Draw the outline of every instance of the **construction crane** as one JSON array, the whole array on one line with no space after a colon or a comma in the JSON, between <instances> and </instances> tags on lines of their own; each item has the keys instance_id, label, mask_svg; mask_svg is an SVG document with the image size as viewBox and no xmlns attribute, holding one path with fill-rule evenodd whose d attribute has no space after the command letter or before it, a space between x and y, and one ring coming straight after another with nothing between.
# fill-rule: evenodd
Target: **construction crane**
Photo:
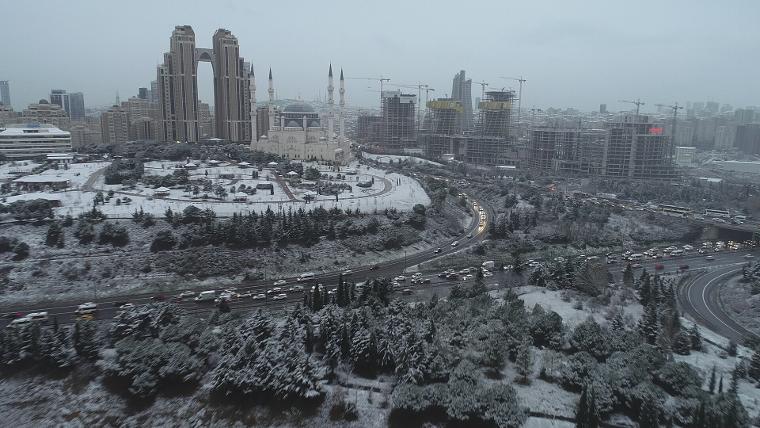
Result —
<instances>
[{"instance_id":1,"label":"construction crane","mask_svg":"<svg viewBox=\"0 0 760 428\"><path fill-rule=\"evenodd\" d=\"M672 105L659 104L655 104L655 106L665 108L670 108L673 112L673 119L671 137L672 142L671 143L671 147L674 147L676 143L675 139L676 135L677 116L678 110L683 109L683 106L679 106L677 102Z\"/></svg>"},{"instance_id":2,"label":"construction crane","mask_svg":"<svg viewBox=\"0 0 760 428\"><path fill-rule=\"evenodd\" d=\"M379 82L380 90L380 96L381 106L382 104L382 94L383 90L384 82L387 82L391 80L390 78L385 78L382 76L378 77L347 77L344 79L349 80L364 80L377 81Z\"/></svg>"},{"instance_id":3,"label":"construction crane","mask_svg":"<svg viewBox=\"0 0 760 428\"><path fill-rule=\"evenodd\" d=\"M481 101L482 100L484 100L485 96L485 87L490 85L486 82L483 81L479 82L472 82L475 84L481 85L482 89Z\"/></svg>"},{"instance_id":4,"label":"construction crane","mask_svg":"<svg viewBox=\"0 0 760 428\"><path fill-rule=\"evenodd\" d=\"M627 100L620 100L617 102L627 103L636 105L636 115L638 119L640 108L640 106L642 106L646 104L637 98L635 101Z\"/></svg>"},{"instance_id":5,"label":"construction crane","mask_svg":"<svg viewBox=\"0 0 760 428\"><path fill-rule=\"evenodd\" d=\"M519 77L500 77L501 79L510 80L516 81L519 82L518 105L518 112L517 121L519 127L521 115L521 106L522 94L523 84L528 81L521 76Z\"/></svg>"},{"instance_id":6,"label":"construction crane","mask_svg":"<svg viewBox=\"0 0 760 428\"><path fill-rule=\"evenodd\" d=\"M425 105L427 105L427 100L429 92L435 90L429 88L429 85L425 84L418 83L417 85L401 84L390 84L388 85L401 88L416 89L418 90L417 107L417 118L418 132L422 120L421 109L421 94L424 87L426 94L426 101Z\"/></svg>"}]
</instances>

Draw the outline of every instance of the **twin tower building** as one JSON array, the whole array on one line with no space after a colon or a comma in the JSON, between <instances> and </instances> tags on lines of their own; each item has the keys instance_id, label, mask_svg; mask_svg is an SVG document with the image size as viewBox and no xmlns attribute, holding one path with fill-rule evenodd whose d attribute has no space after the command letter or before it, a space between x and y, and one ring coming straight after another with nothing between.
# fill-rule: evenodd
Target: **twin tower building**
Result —
<instances>
[{"instance_id":1,"label":"twin tower building","mask_svg":"<svg viewBox=\"0 0 760 428\"><path fill-rule=\"evenodd\" d=\"M197 48L195 42L195 34L191 26L176 26L170 39L170 51L164 54L164 63L158 66L157 79L161 118L159 137L164 141L197 142L201 137L203 111L199 109L197 70L198 62L211 62L213 71L214 105L214 136L224 141L257 143L265 132L270 135L261 141L261 150L282 152L277 154L294 158L340 158L348 151L343 122L344 95L343 76L341 71L339 135L335 135L334 127L332 67L329 71L328 102L330 108L328 119L328 129L323 128L317 115L311 107L302 103L287 107L281 112L274 113L274 92L271 69L269 73L269 105L266 130L257 130L255 84L253 67L240 56L238 40L230 31L220 28L212 37L212 48ZM316 143L312 149L304 149L303 144Z\"/></svg>"}]
</instances>

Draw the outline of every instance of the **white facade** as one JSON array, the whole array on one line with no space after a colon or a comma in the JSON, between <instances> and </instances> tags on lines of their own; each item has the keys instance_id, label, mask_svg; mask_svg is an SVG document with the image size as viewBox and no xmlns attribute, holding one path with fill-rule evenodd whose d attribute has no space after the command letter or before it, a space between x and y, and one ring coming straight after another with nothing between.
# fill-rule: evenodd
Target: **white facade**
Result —
<instances>
[{"instance_id":1,"label":"white facade","mask_svg":"<svg viewBox=\"0 0 760 428\"><path fill-rule=\"evenodd\" d=\"M344 135L343 115L344 97L343 75L341 70L341 99L339 117L339 135L334 134L334 126L332 68L330 67L329 75L328 94L329 111L327 115L327 128L325 128L319 115L310 105L303 103L293 103L281 111L275 111L273 106L274 94L272 75L270 69L268 90L270 99L269 113L269 127L267 135L262 135L258 140L252 139L251 146L252 150L275 154L288 159L329 161L344 164L350 162L350 142ZM252 105L255 101L255 93L252 93Z\"/></svg>"},{"instance_id":2,"label":"white facade","mask_svg":"<svg viewBox=\"0 0 760 428\"><path fill-rule=\"evenodd\" d=\"M14 125L5 129L0 129L0 153L10 159L29 159L57 153L68 153L72 151L71 136L69 132L61 130L51 125L41 125L37 126L21 125Z\"/></svg>"}]
</instances>

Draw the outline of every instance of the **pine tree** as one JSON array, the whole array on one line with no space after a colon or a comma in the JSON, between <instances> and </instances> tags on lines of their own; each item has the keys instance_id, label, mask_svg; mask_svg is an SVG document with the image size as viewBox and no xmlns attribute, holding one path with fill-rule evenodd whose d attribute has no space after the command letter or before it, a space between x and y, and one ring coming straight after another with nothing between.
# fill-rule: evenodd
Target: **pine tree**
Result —
<instances>
[{"instance_id":1,"label":"pine tree","mask_svg":"<svg viewBox=\"0 0 760 428\"><path fill-rule=\"evenodd\" d=\"M531 349L530 339L526 338L520 344L517 351L516 362L515 362L517 370L521 377L520 381L524 384L530 383L529 377L532 372L533 360Z\"/></svg>"},{"instance_id":2,"label":"pine tree","mask_svg":"<svg viewBox=\"0 0 760 428\"><path fill-rule=\"evenodd\" d=\"M748 370L748 375L753 379L760 382L760 348L756 348L751 358Z\"/></svg>"},{"instance_id":3,"label":"pine tree","mask_svg":"<svg viewBox=\"0 0 760 428\"><path fill-rule=\"evenodd\" d=\"M738 381L739 377L738 368L739 367L735 366L731 373L731 382L729 386L729 393L734 394L734 395L738 393Z\"/></svg>"},{"instance_id":4,"label":"pine tree","mask_svg":"<svg viewBox=\"0 0 760 428\"><path fill-rule=\"evenodd\" d=\"M625 330L625 321L623 315L623 310L616 310L614 315L610 322L610 330L617 334L623 333Z\"/></svg>"},{"instance_id":5,"label":"pine tree","mask_svg":"<svg viewBox=\"0 0 760 428\"><path fill-rule=\"evenodd\" d=\"M719 380L718 389L718 393L721 394L723 393L723 377L722 374Z\"/></svg>"},{"instance_id":6,"label":"pine tree","mask_svg":"<svg viewBox=\"0 0 760 428\"><path fill-rule=\"evenodd\" d=\"M654 301L653 297L653 293L650 278L647 274L646 276L642 274L640 281L639 294L639 299L642 306L648 306L650 302Z\"/></svg>"},{"instance_id":7,"label":"pine tree","mask_svg":"<svg viewBox=\"0 0 760 428\"><path fill-rule=\"evenodd\" d=\"M695 322L689 332L691 343L691 348L694 350L702 350L702 341L698 326Z\"/></svg>"},{"instance_id":8,"label":"pine tree","mask_svg":"<svg viewBox=\"0 0 760 428\"><path fill-rule=\"evenodd\" d=\"M713 365L709 381L709 385L708 389L711 394L715 392L716 382L716 367L717 366Z\"/></svg>"},{"instance_id":9,"label":"pine tree","mask_svg":"<svg viewBox=\"0 0 760 428\"><path fill-rule=\"evenodd\" d=\"M639 322L639 329L640 333L647 343L653 345L657 343L657 340L660 334L660 328L657 311L656 303L652 301L646 307L643 315Z\"/></svg>"},{"instance_id":10,"label":"pine tree","mask_svg":"<svg viewBox=\"0 0 760 428\"><path fill-rule=\"evenodd\" d=\"M658 418L659 410L657 406L652 397L646 397L641 406L639 417L639 428L659 428L659 422Z\"/></svg>"},{"instance_id":11,"label":"pine tree","mask_svg":"<svg viewBox=\"0 0 760 428\"><path fill-rule=\"evenodd\" d=\"M623 274L623 285L627 288L632 288L634 285L634 279L633 270L631 264L629 263L626 267Z\"/></svg>"},{"instance_id":12,"label":"pine tree","mask_svg":"<svg viewBox=\"0 0 760 428\"><path fill-rule=\"evenodd\" d=\"M599 427L599 418L598 411L596 407L594 392L593 387L587 383L583 388L577 408L576 413L576 427L581 428L595 428Z\"/></svg>"}]
</instances>

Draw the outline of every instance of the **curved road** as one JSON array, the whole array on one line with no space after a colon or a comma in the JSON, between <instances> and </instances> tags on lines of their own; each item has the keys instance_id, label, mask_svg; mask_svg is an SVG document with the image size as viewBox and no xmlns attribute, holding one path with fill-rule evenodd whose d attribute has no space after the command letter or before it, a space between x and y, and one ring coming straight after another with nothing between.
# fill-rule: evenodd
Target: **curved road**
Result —
<instances>
[{"instance_id":1,"label":"curved road","mask_svg":"<svg viewBox=\"0 0 760 428\"><path fill-rule=\"evenodd\" d=\"M699 324L739 344L743 343L747 339L756 339L760 337L742 326L728 315L721 307L719 293L720 287L724 285L726 280L741 273L741 263L734 263L697 276L686 284L678 289L678 300L683 310L687 313Z\"/></svg>"},{"instance_id":2,"label":"curved road","mask_svg":"<svg viewBox=\"0 0 760 428\"><path fill-rule=\"evenodd\" d=\"M432 248L393 260L385 262L378 266L364 266L352 268L351 280L360 281L372 277L390 277L401 274L409 267L445 255L455 253L476 244L486 237L488 221L492 218L492 209L486 205L486 221L484 226L479 226L479 215L475 214L469 227L458 239L459 246L445 245L438 253ZM78 304L90 299L84 297L78 300L38 302L34 304L0 307L0 312L4 314L19 312L23 314L44 311L48 312L50 318L56 317L59 323L65 324L74 322L76 318L75 311ZM142 304L151 302L153 297L162 293L160 290L149 293L138 293L120 296L111 296L93 300L98 304L98 320L106 320L114 317L119 306L124 303ZM282 300L273 300L269 294L265 300L241 299L234 300L229 304L235 310L251 310L262 307L278 309L303 301L303 291L287 292L287 298ZM264 293L273 286L274 280L254 280L244 282L237 287L237 293ZM198 304L191 300L175 301L190 313L207 313L215 308L212 302ZM334 287L342 270L317 274L313 282L324 284L327 289ZM201 289L173 290L171 296L167 294L166 298L170 299L183 291L192 291L197 294ZM286 278L288 288L297 283L297 278ZM4 318L0 323L6 324L11 320ZM303 283L304 288L308 288L311 283Z\"/></svg>"}]
</instances>

